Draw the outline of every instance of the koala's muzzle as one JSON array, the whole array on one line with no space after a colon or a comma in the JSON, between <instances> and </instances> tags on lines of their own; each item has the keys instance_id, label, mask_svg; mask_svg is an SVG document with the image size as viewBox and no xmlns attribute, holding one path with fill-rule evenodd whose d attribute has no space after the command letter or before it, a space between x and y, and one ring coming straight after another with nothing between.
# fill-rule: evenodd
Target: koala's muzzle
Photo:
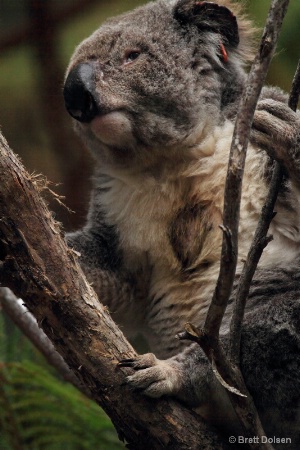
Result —
<instances>
[{"instance_id":1,"label":"koala's muzzle","mask_svg":"<svg viewBox=\"0 0 300 450\"><path fill-rule=\"evenodd\" d=\"M94 76L94 69L92 65L87 63L83 63L76 66L71 70L66 79L63 92L66 109L73 118L81 122L88 123L92 121L92 120L99 112L96 99Z\"/></svg>"}]
</instances>

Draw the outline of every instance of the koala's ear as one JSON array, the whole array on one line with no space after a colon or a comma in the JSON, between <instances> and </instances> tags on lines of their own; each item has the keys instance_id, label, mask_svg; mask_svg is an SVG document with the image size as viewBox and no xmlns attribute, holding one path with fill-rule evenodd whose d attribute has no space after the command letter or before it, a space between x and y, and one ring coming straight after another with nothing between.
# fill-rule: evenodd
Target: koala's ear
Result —
<instances>
[{"instance_id":1,"label":"koala's ear","mask_svg":"<svg viewBox=\"0 0 300 450\"><path fill-rule=\"evenodd\" d=\"M229 45L234 48L238 46L239 42L239 35L237 21L236 17L234 15L227 7L211 2L191 0L179 0L176 5L174 11L174 16L182 25L195 24L201 30L209 30L218 33L224 37Z\"/></svg>"}]
</instances>

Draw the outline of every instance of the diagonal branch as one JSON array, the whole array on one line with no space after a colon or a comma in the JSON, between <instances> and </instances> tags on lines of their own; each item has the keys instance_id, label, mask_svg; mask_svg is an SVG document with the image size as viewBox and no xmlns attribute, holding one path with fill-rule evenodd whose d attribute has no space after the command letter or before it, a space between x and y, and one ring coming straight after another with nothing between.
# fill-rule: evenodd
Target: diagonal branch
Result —
<instances>
[{"instance_id":1,"label":"diagonal branch","mask_svg":"<svg viewBox=\"0 0 300 450\"><path fill-rule=\"evenodd\" d=\"M23 299L28 309L33 313L39 324L50 339L69 367L90 391L95 401L105 410L112 420L121 438L129 443L131 449L193 449L217 450L224 448L220 439L196 414L173 401L148 399L141 394L132 392L122 384L128 369L116 369L118 362L125 358L132 358L136 356L134 351L112 320L107 311L99 302L94 292L87 282L78 264L76 255L68 248L60 235L60 230L40 196L38 187L34 185L34 179L27 173L18 159L9 148L0 134L0 281L12 288L15 294Z\"/></svg>"}]
</instances>

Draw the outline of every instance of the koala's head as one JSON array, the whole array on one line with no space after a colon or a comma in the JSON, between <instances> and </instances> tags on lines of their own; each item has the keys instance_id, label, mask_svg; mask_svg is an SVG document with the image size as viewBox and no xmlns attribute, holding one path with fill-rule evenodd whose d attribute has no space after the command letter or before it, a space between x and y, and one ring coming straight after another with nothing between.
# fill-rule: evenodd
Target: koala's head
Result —
<instances>
[{"instance_id":1,"label":"koala's head","mask_svg":"<svg viewBox=\"0 0 300 450\"><path fill-rule=\"evenodd\" d=\"M249 54L248 38L251 31L250 25L239 13L229 0L221 0L217 3L191 0L158 0L106 22L76 49L67 72L64 93L67 110L76 121L76 129L100 162L117 165L154 164L162 158L187 157L189 151L205 138L211 129L222 121L227 107L237 102L245 76L243 66Z\"/></svg>"}]
</instances>

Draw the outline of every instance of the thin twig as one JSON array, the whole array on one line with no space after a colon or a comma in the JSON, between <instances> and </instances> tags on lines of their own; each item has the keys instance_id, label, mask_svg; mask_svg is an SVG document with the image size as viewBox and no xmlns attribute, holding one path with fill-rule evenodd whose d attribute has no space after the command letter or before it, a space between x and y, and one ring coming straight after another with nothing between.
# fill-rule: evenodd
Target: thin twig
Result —
<instances>
[{"instance_id":1,"label":"thin twig","mask_svg":"<svg viewBox=\"0 0 300 450\"><path fill-rule=\"evenodd\" d=\"M290 95L288 104L290 108L294 111L296 111L299 100L300 94L300 61L299 59L298 63L294 78L292 84L291 93Z\"/></svg>"},{"instance_id":2,"label":"thin twig","mask_svg":"<svg viewBox=\"0 0 300 450\"><path fill-rule=\"evenodd\" d=\"M263 251L265 247L272 238L267 236L268 230L271 222L274 216L274 208L283 177L283 170L279 163L275 162L274 170L272 176L269 190L251 246L240 278L237 290L234 309L230 327L230 359L233 364L239 365L242 326L246 303L249 292L252 279ZM300 60L299 60L293 81L288 104L290 108L296 111L300 93Z\"/></svg>"},{"instance_id":3,"label":"thin twig","mask_svg":"<svg viewBox=\"0 0 300 450\"><path fill-rule=\"evenodd\" d=\"M52 365L64 379L72 384L85 395L90 398L92 398L89 390L84 386L70 369L61 356L56 350L50 340L38 325L35 319L27 309L22 305L11 291L7 288L0 288L0 305L3 311L15 324L32 343L44 356L50 365Z\"/></svg>"}]
</instances>

